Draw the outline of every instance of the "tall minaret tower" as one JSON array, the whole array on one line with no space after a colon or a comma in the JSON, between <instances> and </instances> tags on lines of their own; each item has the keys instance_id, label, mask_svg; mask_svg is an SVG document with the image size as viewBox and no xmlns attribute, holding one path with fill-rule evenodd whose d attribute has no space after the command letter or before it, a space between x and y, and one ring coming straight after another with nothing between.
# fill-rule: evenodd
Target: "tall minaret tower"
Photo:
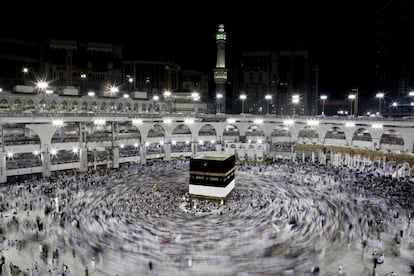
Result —
<instances>
[{"instance_id":1,"label":"tall minaret tower","mask_svg":"<svg viewBox=\"0 0 414 276\"><path fill-rule=\"evenodd\" d=\"M227 71L225 64L225 53L226 33L224 30L224 25L220 23L218 30L216 34L217 52L217 60L216 67L214 70L214 80L216 84L216 97L219 102L218 104L219 108L218 112L226 113L226 91L225 86L227 82Z\"/></svg>"}]
</instances>

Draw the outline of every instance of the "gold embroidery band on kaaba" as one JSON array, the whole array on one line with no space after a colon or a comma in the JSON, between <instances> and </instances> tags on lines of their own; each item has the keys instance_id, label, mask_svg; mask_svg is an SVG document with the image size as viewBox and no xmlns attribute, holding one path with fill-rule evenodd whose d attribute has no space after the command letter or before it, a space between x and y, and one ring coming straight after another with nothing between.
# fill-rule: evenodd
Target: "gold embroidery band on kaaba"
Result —
<instances>
[{"instance_id":1,"label":"gold embroidery band on kaaba","mask_svg":"<svg viewBox=\"0 0 414 276\"><path fill-rule=\"evenodd\" d=\"M227 172L223 173L204 172L198 171L190 171L190 175L195 175L210 176L225 177L232 173L235 169L235 167L234 167Z\"/></svg>"}]
</instances>

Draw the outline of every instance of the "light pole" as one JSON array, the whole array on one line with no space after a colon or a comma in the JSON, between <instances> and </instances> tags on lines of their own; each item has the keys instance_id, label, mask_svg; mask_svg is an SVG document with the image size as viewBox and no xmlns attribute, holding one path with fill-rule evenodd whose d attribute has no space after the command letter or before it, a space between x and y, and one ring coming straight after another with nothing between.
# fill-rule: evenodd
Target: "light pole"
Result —
<instances>
[{"instance_id":1,"label":"light pole","mask_svg":"<svg viewBox=\"0 0 414 276\"><path fill-rule=\"evenodd\" d=\"M410 103L411 109L411 116L413 116L414 114L414 102L412 99ZM410 91L408 95L412 98L414 99L414 91Z\"/></svg>"},{"instance_id":2,"label":"light pole","mask_svg":"<svg viewBox=\"0 0 414 276\"><path fill-rule=\"evenodd\" d=\"M28 84L27 83L27 76L29 72L29 69L26 67L25 66L22 70L23 76L24 85Z\"/></svg>"},{"instance_id":3,"label":"light pole","mask_svg":"<svg viewBox=\"0 0 414 276\"><path fill-rule=\"evenodd\" d=\"M355 115L353 113L353 105L355 98L356 100L356 95L354 94L352 94L348 96L348 98L351 102L350 107L350 114L351 116Z\"/></svg>"},{"instance_id":4,"label":"light pole","mask_svg":"<svg viewBox=\"0 0 414 276\"><path fill-rule=\"evenodd\" d=\"M268 95L270 94L266 95L265 94L265 98L268 102L267 114L270 114L270 103L272 99L272 95Z\"/></svg>"},{"instance_id":5,"label":"light pole","mask_svg":"<svg viewBox=\"0 0 414 276\"><path fill-rule=\"evenodd\" d=\"M378 108L378 115L381 115L381 102L384 96L384 93L377 93L376 95L376 99L377 97L379 101Z\"/></svg>"},{"instance_id":6,"label":"light pole","mask_svg":"<svg viewBox=\"0 0 414 276\"><path fill-rule=\"evenodd\" d=\"M87 88L86 84L87 76L85 73L83 73L79 76L81 77L81 94L82 96L86 94Z\"/></svg>"},{"instance_id":7,"label":"light pole","mask_svg":"<svg viewBox=\"0 0 414 276\"><path fill-rule=\"evenodd\" d=\"M324 110L325 102L327 99L327 95L322 95L321 94L320 99L322 102L322 111L321 115L324 116L325 114Z\"/></svg>"},{"instance_id":8,"label":"light pole","mask_svg":"<svg viewBox=\"0 0 414 276\"><path fill-rule=\"evenodd\" d=\"M200 99L200 94L197 92L192 92L191 95L191 97L194 102L194 108L195 106L194 112L197 113L198 113L198 102Z\"/></svg>"},{"instance_id":9,"label":"light pole","mask_svg":"<svg viewBox=\"0 0 414 276\"><path fill-rule=\"evenodd\" d=\"M42 104L44 105L40 107L42 107L42 111L44 111L46 107L45 98L45 94L47 90L48 86L48 84L47 82L43 80L39 80L36 84L36 88L38 89L41 94L42 92Z\"/></svg>"},{"instance_id":10,"label":"light pole","mask_svg":"<svg viewBox=\"0 0 414 276\"><path fill-rule=\"evenodd\" d=\"M223 97L223 94L219 93L218 92L216 96L218 107L217 113L221 113L221 101Z\"/></svg>"},{"instance_id":11,"label":"light pole","mask_svg":"<svg viewBox=\"0 0 414 276\"><path fill-rule=\"evenodd\" d=\"M244 101L246 100L247 96L245 94L241 94L239 97L240 101L241 99L242 105L242 111L241 109L242 112L240 113L244 114Z\"/></svg>"},{"instance_id":12,"label":"light pole","mask_svg":"<svg viewBox=\"0 0 414 276\"><path fill-rule=\"evenodd\" d=\"M171 91L168 90L164 92L163 95L166 102L167 108L167 112L171 112L170 103L170 99L172 94Z\"/></svg>"},{"instance_id":13,"label":"light pole","mask_svg":"<svg viewBox=\"0 0 414 276\"><path fill-rule=\"evenodd\" d=\"M300 100L300 95L296 94L294 95L292 95L292 115L296 114L295 113L295 105L298 104L299 104Z\"/></svg>"},{"instance_id":14,"label":"light pole","mask_svg":"<svg viewBox=\"0 0 414 276\"><path fill-rule=\"evenodd\" d=\"M130 93L133 89L134 78L129 76L128 79L129 87L130 91L129 91Z\"/></svg>"}]
</instances>

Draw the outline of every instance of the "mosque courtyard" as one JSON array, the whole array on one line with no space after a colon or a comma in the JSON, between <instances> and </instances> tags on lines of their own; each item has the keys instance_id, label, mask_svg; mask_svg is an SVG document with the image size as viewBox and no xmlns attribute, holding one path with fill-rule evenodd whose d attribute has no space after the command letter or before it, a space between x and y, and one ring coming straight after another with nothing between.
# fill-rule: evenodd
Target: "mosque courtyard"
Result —
<instances>
[{"instance_id":1,"label":"mosque courtyard","mask_svg":"<svg viewBox=\"0 0 414 276\"><path fill-rule=\"evenodd\" d=\"M132 164L116 170L103 169L88 173L60 172L47 179L30 176L15 179L0 187L1 202L0 238L4 237L0 254L5 257L4 273L11 276L11 270L34 275L113 275L339 275L373 275L373 253L384 254L384 263L376 265L377 275L409 275L414 261L414 229L412 225L414 184L411 179L397 179L381 176L381 171L375 168L353 169L295 163L275 163L267 165L254 165L238 164L236 174L236 186L231 195L223 202L188 198L189 162L181 160L169 162L155 162L145 165ZM320 273L313 272L318 266Z\"/></svg>"}]
</instances>

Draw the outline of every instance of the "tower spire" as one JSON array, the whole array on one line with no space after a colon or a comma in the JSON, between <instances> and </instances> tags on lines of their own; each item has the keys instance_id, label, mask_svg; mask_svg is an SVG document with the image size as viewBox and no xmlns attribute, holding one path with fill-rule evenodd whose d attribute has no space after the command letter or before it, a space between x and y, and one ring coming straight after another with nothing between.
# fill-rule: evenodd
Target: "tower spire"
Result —
<instances>
[{"instance_id":1,"label":"tower spire","mask_svg":"<svg viewBox=\"0 0 414 276\"><path fill-rule=\"evenodd\" d=\"M221 101L218 106L222 106L223 112L226 113L226 90L225 85L227 82L227 74L228 70L226 69L225 62L225 53L226 33L224 29L224 24L219 24L217 34L216 32L217 54L217 58L216 67L214 70L214 79L216 86L216 97L218 101ZM219 109L218 112L222 112Z\"/></svg>"}]
</instances>

